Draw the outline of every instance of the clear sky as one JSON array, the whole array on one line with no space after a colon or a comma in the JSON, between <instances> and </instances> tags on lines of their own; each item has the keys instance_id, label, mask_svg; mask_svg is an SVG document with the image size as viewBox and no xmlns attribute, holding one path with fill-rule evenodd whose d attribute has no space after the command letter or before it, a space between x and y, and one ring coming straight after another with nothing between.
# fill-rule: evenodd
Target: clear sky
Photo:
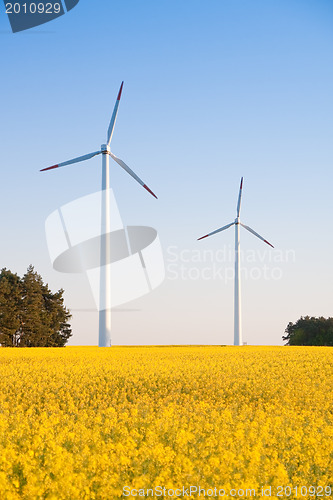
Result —
<instances>
[{"instance_id":1,"label":"clear sky","mask_svg":"<svg viewBox=\"0 0 333 500\"><path fill-rule=\"evenodd\" d=\"M100 189L101 177L100 157L81 164L42 174L39 169L96 150L103 143L121 80L125 83L111 150L129 164L160 198L155 201L115 164L111 165L111 181L124 224L153 226L158 231L165 257L166 279L154 292L120 307L113 312L113 344L231 344L233 340L233 228L200 242L197 238L234 220L240 177L245 176L241 219L275 245L275 251L245 231L241 231L242 263L243 340L251 344L280 344L287 323L305 315L333 316L332 216L333 116L333 3L329 0L149 0L95 1L81 0L73 10L58 19L37 28L13 35L4 8L0 3L1 109L0 115L1 221L0 264L22 275L31 262L53 289L66 288L66 303L73 308L73 344L97 344L98 332L98 312L83 310L91 294L84 276L64 275L53 270L47 250L44 225L49 214L66 203Z\"/></svg>"}]
</instances>

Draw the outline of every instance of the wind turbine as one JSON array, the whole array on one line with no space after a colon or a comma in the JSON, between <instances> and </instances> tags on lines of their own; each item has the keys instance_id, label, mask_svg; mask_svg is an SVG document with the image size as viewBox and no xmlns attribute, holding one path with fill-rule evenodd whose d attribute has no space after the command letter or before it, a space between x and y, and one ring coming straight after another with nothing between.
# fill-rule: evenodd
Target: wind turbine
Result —
<instances>
[{"instance_id":1,"label":"wind turbine","mask_svg":"<svg viewBox=\"0 0 333 500\"><path fill-rule=\"evenodd\" d=\"M243 176L241 179L238 199L237 208L237 216L235 221L212 232L198 239L198 241L207 237L225 230L234 225L235 225L235 273L234 296L234 345L242 345L242 330L241 315L240 274L240 226L244 227L248 231L273 248L273 245L248 226L240 222L240 213L243 182Z\"/></svg>"},{"instance_id":2,"label":"wind turbine","mask_svg":"<svg viewBox=\"0 0 333 500\"><path fill-rule=\"evenodd\" d=\"M110 145L114 129L124 82L122 82L119 91L107 133L107 144L102 144L100 150L40 170L45 171L69 165L90 159L100 154L102 155L102 192L101 215L101 239L100 262L100 299L99 322L99 347L105 347L111 346L111 290L110 275L107 264L109 264L111 259L110 248L110 193L109 156L117 163L155 198L158 198L141 179L120 159L111 152Z\"/></svg>"}]
</instances>

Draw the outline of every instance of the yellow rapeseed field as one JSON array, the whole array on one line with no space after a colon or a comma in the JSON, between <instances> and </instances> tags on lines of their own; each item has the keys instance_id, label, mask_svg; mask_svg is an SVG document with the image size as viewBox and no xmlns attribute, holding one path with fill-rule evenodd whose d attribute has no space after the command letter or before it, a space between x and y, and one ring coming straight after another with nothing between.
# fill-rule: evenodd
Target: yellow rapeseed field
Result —
<instances>
[{"instance_id":1,"label":"yellow rapeseed field","mask_svg":"<svg viewBox=\"0 0 333 500\"><path fill-rule=\"evenodd\" d=\"M127 347L97 348L83 347L19 349L1 348L0 354L0 499L107 499L143 497L148 491L149 497L171 498L173 488L176 498L214 498L214 488L223 489L226 498L242 498L255 492L258 497L262 488L274 498L328 498L333 476L333 352L332 348L276 347ZM207 489L199 494L193 487ZM166 488L161 496L157 487Z\"/></svg>"}]
</instances>

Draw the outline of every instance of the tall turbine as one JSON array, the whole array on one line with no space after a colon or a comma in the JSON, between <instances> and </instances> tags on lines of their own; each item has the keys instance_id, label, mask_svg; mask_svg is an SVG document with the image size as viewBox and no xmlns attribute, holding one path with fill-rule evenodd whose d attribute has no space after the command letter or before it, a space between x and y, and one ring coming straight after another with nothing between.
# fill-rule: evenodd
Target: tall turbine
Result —
<instances>
[{"instance_id":1,"label":"tall turbine","mask_svg":"<svg viewBox=\"0 0 333 500\"><path fill-rule=\"evenodd\" d=\"M235 221L212 232L198 239L200 240L227 229L235 224L235 272L234 295L234 345L242 345L242 333L241 310L241 292L240 288L241 284L240 275L240 226L244 227L247 230L273 248L275 248L269 242L248 226L245 225L240 222L240 213L243 182L243 176L241 180L239 193L237 207L237 216Z\"/></svg>"},{"instance_id":2,"label":"tall turbine","mask_svg":"<svg viewBox=\"0 0 333 500\"><path fill-rule=\"evenodd\" d=\"M99 323L99 347L107 347L111 346L111 285L110 274L108 265L111 261L110 242L110 191L109 156L153 196L157 198L156 196L142 180L120 159L113 154L110 149L110 145L114 129L124 82L122 82L120 88L115 105L107 133L107 143L101 145L101 149L92 153L75 158L52 166L41 170L42 171L50 170L87 160L97 155L102 154L102 193L101 216L101 238L100 261L100 300Z\"/></svg>"}]
</instances>

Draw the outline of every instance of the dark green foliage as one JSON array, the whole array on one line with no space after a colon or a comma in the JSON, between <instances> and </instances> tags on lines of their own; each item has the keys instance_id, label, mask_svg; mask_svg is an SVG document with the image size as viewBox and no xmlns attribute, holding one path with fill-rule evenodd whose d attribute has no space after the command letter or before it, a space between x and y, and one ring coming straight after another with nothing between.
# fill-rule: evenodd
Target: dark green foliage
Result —
<instances>
[{"instance_id":1,"label":"dark green foliage","mask_svg":"<svg viewBox=\"0 0 333 500\"><path fill-rule=\"evenodd\" d=\"M0 342L2 346L17 346L19 341L21 326L21 310L20 306L22 293L21 290L21 281L18 276L3 268L0 275Z\"/></svg>"},{"instance_id":2,"label":"dark green foliage","mask_svg":"<svg viewBox=\"0 0 333 500\"><path fill-rule=\"evenodd\" d=\"M64 346L71 335L71 329L68 323L71 315L64 305L62 289L55 293L51 292L38 273L34 271L33 265L29 267L25 275L21 278L7 269L2 269L0 275L0 342L1 346L22 347L47 347Z\"/></svg>"},{"instance_id":3,"label":"dark green foliage","mask_svg":"<svg viewBox=\"0 0 333 500\"><path fill-rule=\"evenodd\" d=\"M287 335L282 337L284 341L287 340L287 345L321 346L333 346L333 318L326 319L322 317L317 318L306 316L307 317L302 317L295 323L289 323L285 331Z\"/></svg>"}]
</instances>

